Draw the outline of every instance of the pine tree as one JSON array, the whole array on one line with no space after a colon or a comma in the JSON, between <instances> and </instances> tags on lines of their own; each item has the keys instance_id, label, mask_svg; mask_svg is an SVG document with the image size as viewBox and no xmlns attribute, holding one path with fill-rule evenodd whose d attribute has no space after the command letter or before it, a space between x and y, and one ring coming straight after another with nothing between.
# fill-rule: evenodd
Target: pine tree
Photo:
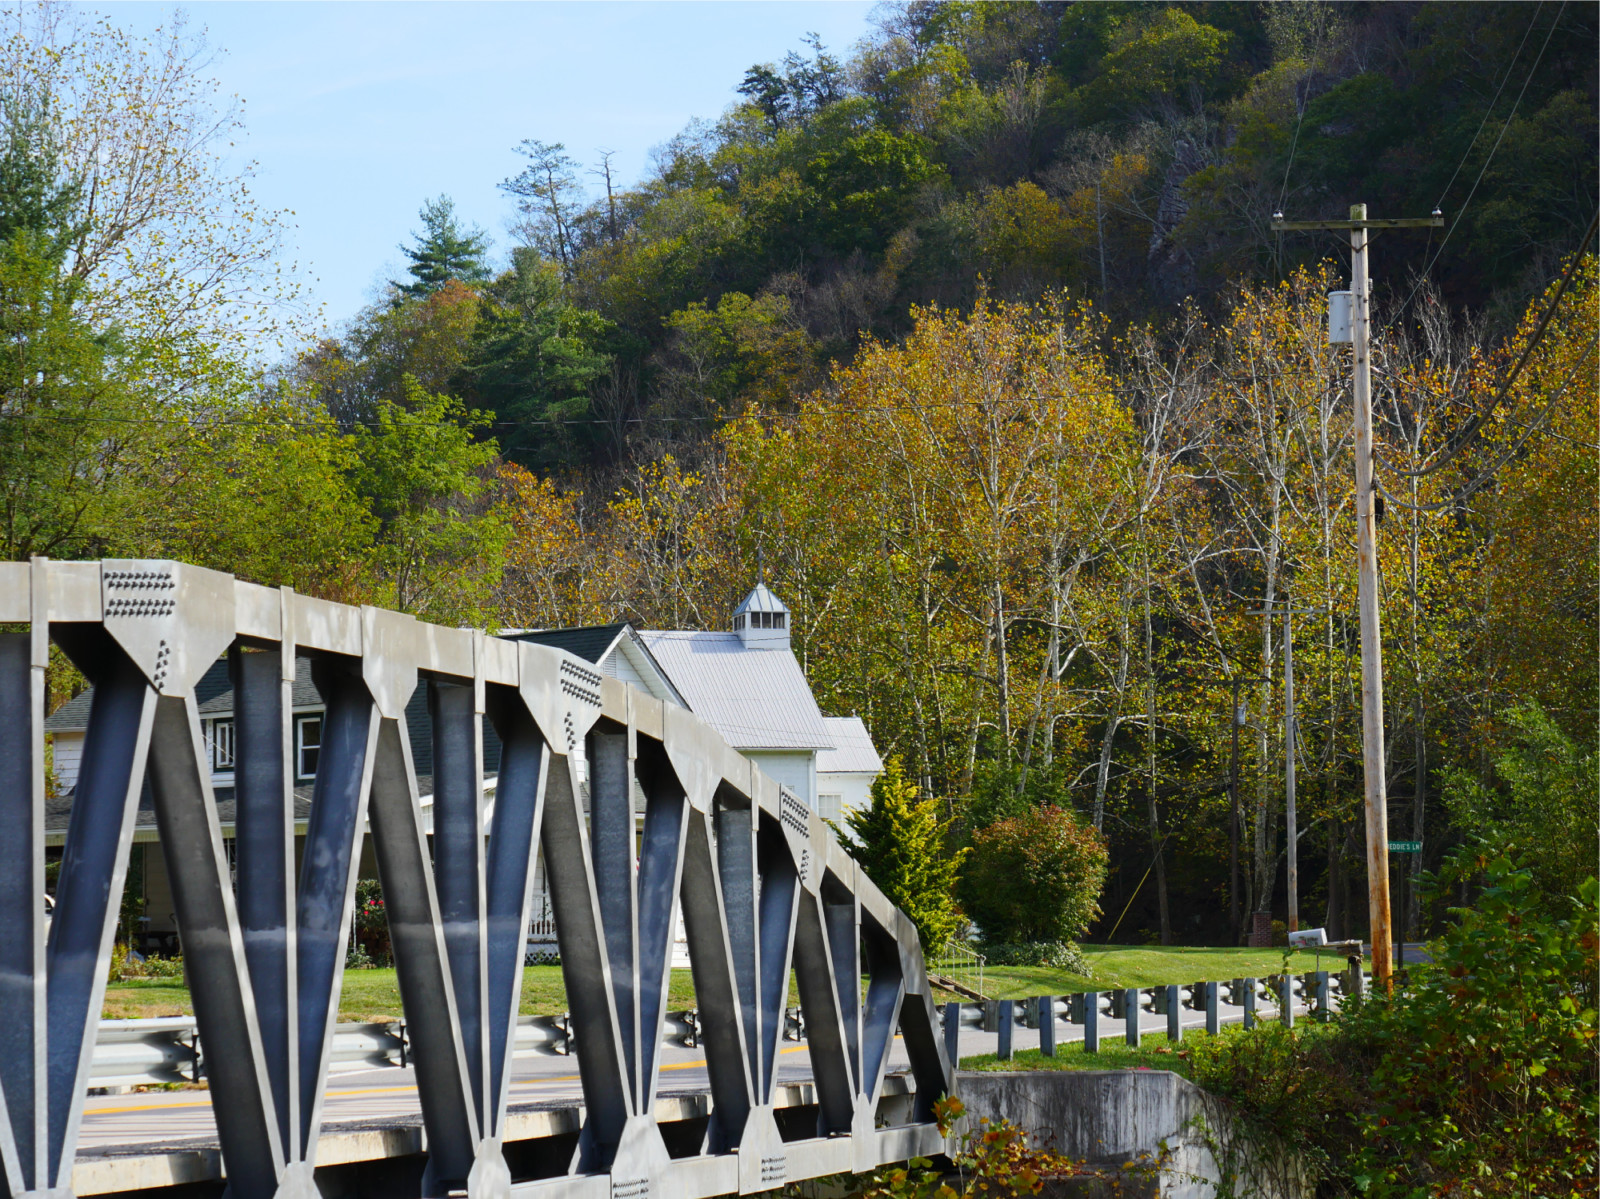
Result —
<instances>
[{"instance_id":1,"label":"pine tree","mask_svg":"<svg viewBox=\"0 0 1600 1199\"><path fill-rule=\"evenodd\" d=\"M953 895L967 850L949 850L948 823L939 820L940 804L934 797L920 801L918 784L905 776L900 758L890 758L871 790L871 808L847 812L846 822L854 839L840 838L883 894L916 924L925 953L941 948L964 922Z\"/></svg>"},{"instance_id":2,"label":"pine tree","mask_svg":"<svg viewBox=\"0 0 1600 1199\"><path fill-rule=\"evenodd\" d=\"M420 211L425 233L414 237L414 245L400 247L412 264L407 268L414 281L409 283L394 282L394 286L408 296L421 297L432 293L453 279L471 283L486 282L492 275L484 260L489 244L487 235L476 227L464 231L456 218L453 201L447 196L442 195L435 200L426 202Z\"/></svg>"}]
</instances>

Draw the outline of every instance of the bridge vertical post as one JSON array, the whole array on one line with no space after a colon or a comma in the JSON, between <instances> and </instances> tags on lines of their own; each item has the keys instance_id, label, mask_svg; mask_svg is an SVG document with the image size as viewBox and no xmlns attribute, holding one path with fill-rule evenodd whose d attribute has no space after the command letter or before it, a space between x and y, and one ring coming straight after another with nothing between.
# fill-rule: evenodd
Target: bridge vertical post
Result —
<instances>
[{"instance_id":1,"label":"bridge vertical post","mask_svg":"<svg viewBox=\"0 0 1600 1199\"><path fill-rule=\"evenodd\" d=\"M953 1067L959 1064L959 1051L961 1012L962 1004L958 1001L946 1003L943 1008L944 1014L943 1034L946 1050L946 1055Z\"/></svg>"},{"instance_id":2,"label":"bridge vertical post","mask_svg":"<svg viewBox=\"0 0 1600 1199\"><path fill-rule=\"evenodd\" d=\"M1098 1025L1100 992L1090 991L1083 994L1084 1008L1084 1053L1097 1053L1099 1049L1099 1030Z\"/></svg>"},{"instance_id":3,"label":"bridge vertical post","mask_svg":"<svg viewBox=\"0 0 1600 1199\"><path fill-rule=\"evenodd\" d=\"M1208 1034L1215 1036L1219 1034L1220 1028L1219 991L1220 985L1217 981L1208 981L1203 984L1205 996L1206 1027Z\"/></svg>"},{"instance_id":4,"label":"bridge vertical post","mask_svg":"<svg viewBox=\"0 0 1600 1199\"><path fill-rule=\"evenodd\" d=\"M1015 1024L1014 1000L999 1000L997 1010L997 1059L1002 1060L1010 1060L1013 1055L1013 1036Z\"/></svg>"},{"instance_id":5,"label":"bridge vertical post","mask_svg":"<svg viewBox=\"0 0 1600 1199\"><path fill-rule=\"evenodd\" d=\"M1055 1057L1055 1014L1054 1010L1055 1000L1053 996L1047 995L1036 998L1041 1054L1048 1057Z\"/></svg>"}]
</instances>

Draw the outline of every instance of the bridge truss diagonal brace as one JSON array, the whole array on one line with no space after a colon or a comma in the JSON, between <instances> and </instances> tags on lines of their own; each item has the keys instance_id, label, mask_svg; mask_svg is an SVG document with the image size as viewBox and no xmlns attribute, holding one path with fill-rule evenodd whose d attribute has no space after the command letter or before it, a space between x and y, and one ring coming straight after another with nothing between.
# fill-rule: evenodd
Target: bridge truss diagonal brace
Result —
<instances>
[{"instance_id":1,"label":"bridge truss diagonal brace","mask_svg":"<svg viewBox=\"0 0 1600 1199\"><path fill-rule=\"evenodd\" d=\"M0 844L0 914L27 933L0 946L0 1000L13 1015L0 1030L0 1169L11 1192L59 1191L68 1181L133 825L146 779L169 870L211 1079L227 1176L239 1199L309 1199L362 838L369 825L382 881L430 1151L423 1192L682 1199L770 1190L786 1182L936 1150L932 1105L952 1084L914 928L870 883L807 804L772 782L691 713L648 696L557 650L264 588L175 562L55 563L0 564L0 622L27 624L27 633L0 634L0 816L29 835ZM541 1182L513 1182L502 1148L535 862L542 851L554 908L586 1115L568 1174ZM96 686L52 923L42 915L45 674L54 641ZM696 987L713 1111L698 1154L671 1158L656 1120L674 922L680 913ZM224 655L235 698L234 850L230 856L213 786L196 684ZM818 1112L812 1136L774 1108L791 975L798 985ZM295 663L307 659L325 710L309 801L296 794ZM897 1029L916 1078L914 1123L875 1127ZM432 798L420 795L412 739L432 745ZM485 781L485 719L502 746L495 786ZM411 727L419 687L427 693L426 727Z\"/></svg>"}]
</instances>

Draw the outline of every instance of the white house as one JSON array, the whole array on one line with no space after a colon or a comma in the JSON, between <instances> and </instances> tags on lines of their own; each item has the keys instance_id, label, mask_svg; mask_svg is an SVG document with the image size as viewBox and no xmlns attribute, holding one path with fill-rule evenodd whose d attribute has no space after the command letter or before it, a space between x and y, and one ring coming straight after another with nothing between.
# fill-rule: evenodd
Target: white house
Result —
<instances>
[{"instance_id":1,"label":"white house","mask_svg":"<svg viewBox=\"0 0 1600 1199\"><path fill-rule=\"evenodd\" d=\"M732 614L728 631L635 630L627 621L592 627L509 632L502 636L537 642L567 651L659 699L692 710L744 755L822 814L837 821L845 810L870 803L869 788L883 767L864 724L858 717L823 717L790 645L791 613L764 583L759 582ZM196 689L224 839L233 837L233 697L226 659L214 664ZM56 795L47 806L47 844L63 845L92 697L92 688L60 707L45 723L53 746ZM300 660L293 692L297 765L296 808L297 833L305 830L321 738L323 701L312 682L309 661ZM158 841L153 812L143 808L136 817L135 852L129 873L144 895L150 934L169 938L175 930L164 860L144 847ZM406 712L423 806L430 807L432 754L426 688L419 687ZM492 790L501 745L486 725L484 755L487 788ZM376 875L370 843L364 849L360 869L364 878ZM542 862L536 887L543 893Z\"/></svg>"}]
</instances>

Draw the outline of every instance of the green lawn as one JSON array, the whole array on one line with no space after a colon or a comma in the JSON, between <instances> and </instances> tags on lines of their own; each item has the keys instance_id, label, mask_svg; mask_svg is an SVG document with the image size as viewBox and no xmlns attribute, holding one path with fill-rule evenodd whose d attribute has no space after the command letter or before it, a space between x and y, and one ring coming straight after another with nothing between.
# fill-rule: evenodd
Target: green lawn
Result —
<instances>
[{"instance_id":1,"label":"green lawn","mask_svg":"<svg viewBox=\"0 0 1600 1199\"><path fill-rule=\"evenodd\" d=\"M1011 999L1094 990L1107 990L1204 981L1219 981L1242 977L1262 977L1284 971L1285 949L1083 945L1092 972L1089 976L1047 967L993 966L984 970L984 991L990 998ZM1299 973L1320 969L1339 970L1346 966L1343 958L1323 952L1320 956L1308 950L1291 953L1289 971Z\"/></svg>"},{"instance_id":2,"label":"green lawn","mask_svg":"<svg viewBox=\"0 0 1600 1199\"><path fill-rule=\"evenodd\" d=\"M106 992L102 1016L109 1019L193 1014L187 987L175 980L132 980L110 983ZM402 1012L395 969L389 968L348 970L344 973L339 1018L346 1021L370 1021L400 1018ZM525 967L521 1007L522 1014L560 1014L568 1009L560 966ZM670 1009L690 1008L695 1004L690 970L672 970L669 1004Z\"/></svg>"},{"instance_id":3,"label":"green lawn","mask_svg":"<svg viewBox=\"0 0 1600 1199\"><path fill-rule=\"evenodd\" d=\"M1282 971L1285 950L1170 947L1128 947L1091 945L1083 947L1093 969L1092 977L1044 967L995 967L985 970L985 991L991 998L1026 998L1040 995L1264 976ZM193 1014L187 988L177 980L129 980L108 985L102 1014L109 1019ZM394 969L363 969L345 971L339 1013L341 1020L366 1021L398 1018L402 1012ZM525 967L521 1013L558 1015L568 1009L564 983L559 966ZM672 970L669 1009L694 1007L694 992L690 970ZM1323 953L1320 968L1315 954L1303 951L1292 954L1290 970L1343 969L1343 959ZM936 997L941 1001L959 998L940 991ZM799 1004L791 982L790 1005Z\"/></svg>"},{"instance_id":4,"label":"green lawn","mask_svg":"<svg viewBox=\"0 0 1600 1199\"><path fill-rule=\"evenodd\" d=\"M1010 1060L1002 1061L992 1054L962 1057L959 1069L972 1071L1111 1070L1141 1068L1170 1070L1191 1078L1188 1053L1182 1046L1170 1047L1162 1035L1159 1040L1147 1033L1141 1048L1133 1049L1120 1039L1102 1036L1099 1052L1091 1054L1083 1051L1081 1042L1058 1044L1055 1057L1046 1057L1038 1049L1018 1050ZM1205 1032L1185 1029L1185 1039L1208 1037Z\"/></svg>"}]
</instances>

